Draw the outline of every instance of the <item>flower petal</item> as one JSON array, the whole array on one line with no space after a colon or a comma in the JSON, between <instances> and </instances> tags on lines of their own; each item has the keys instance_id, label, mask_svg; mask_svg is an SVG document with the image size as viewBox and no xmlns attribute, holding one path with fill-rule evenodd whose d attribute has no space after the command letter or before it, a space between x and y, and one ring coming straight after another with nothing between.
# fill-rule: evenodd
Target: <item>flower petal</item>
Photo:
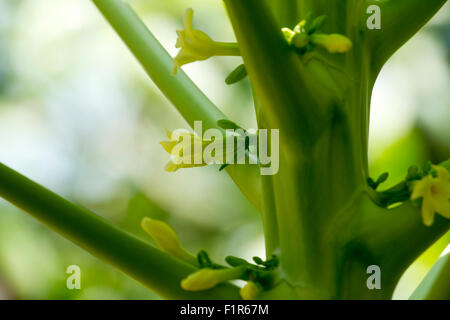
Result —
<instances>
[{"instance_id":1,"label":"flower petal","mask_svg":"<svg viewBox=\"0 0 450 320\"><path fill-rule=\"evenodd\" d=\"M430 191L432 181L428 175L420 180L415 182L413 186L413 191L411 197L412 200L419 199L417 198L425 197Z\"/></svg>"},{"instance_id":2,"label":"flower petal","mask_svg":"<svg viewBox=\"0 0 450 320\"><path fill-rule=\"evenodd\" d=\"M177 143L176 141L161 141L160 143L167 153L168 152L170 154Z\"/></svg>"},{"instance_id":3,"label":"flower petal","mask_svg":"<svg viewBox=\"0 0 450 320\"><path fill-rule=\"evenodd\" d=\"M422 206L422 214L423 222L426 226L430 226L432 225L434 221L434 217L435 211L433 207L433 205L428 196L423 199Z\"/></svg>"}]
</instances>

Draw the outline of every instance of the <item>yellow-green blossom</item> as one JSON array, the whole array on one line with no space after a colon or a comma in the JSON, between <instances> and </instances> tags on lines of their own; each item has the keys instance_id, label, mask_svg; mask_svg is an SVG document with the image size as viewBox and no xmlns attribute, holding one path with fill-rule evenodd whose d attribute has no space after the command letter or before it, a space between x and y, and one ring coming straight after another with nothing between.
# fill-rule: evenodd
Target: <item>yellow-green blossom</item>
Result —
<instances>
[{"instance_id":1,"label":"yellow-green blossom","mask_svg":"<svg viewBox=\"0 0 450 320\"><path fill-rule=\"evenodd\" d=\"M352 43L350 39L340 34L313 34L310 38L311 42L316 45L321 46L331 53L344 53L349 51L352 47Z\"/></svg>"},{"instance_id":2,"label":"yellow-green blossom","mask_svg":"<svg viewBox=\"0 0 450 320\"><path fill-rule=\"evenodd\" d=\"M261 287L260 285L255 283L252 281L248 281L245 286L240 289L240 294L243 300L256 300L261 291Z\"/></svg>"},{"instance_id":3,"label":"yellow-green blossom","mask_svg":"<svg viewBox=\"0 0 450 320\"><path fill-rule=\"evenodd\" d=\"M199 136L194 133L190 133L188 130L178 129L172 132L166 131L169 141L164 141L160 142L163 147L171 156L170 160L166 165L165 170L169 172L174 172L181 168L188 168L206 166L207 164L202 160L203 150L206 144L211 143L208 141L203 141ZM194 147L196 143L202 147L197 150Z\"/></svg>"},{"instance_id":4,"label":"yellow-green blossom","mask_svg":"<svg viewBox=\"0 0 450 320\"><path fill-rule=\"evenodd\" d=\"M185 168L202 167L211 164L225 164L227 161L227 151L230 157L236 155L234 163L242 160L245 156L245 149L240 152L237 149L237 143L235 144L236 137L241 137L242 147L245 147L243 138L239 134L232 132L226 132L225 137L217 130L218 134L210 139L203 139L196 134L184 129L178 129L172 132L166 131L169 141L164 141L160 142L163 147L170 155L170 161L166 164L165 171L174 172L181 168ZM249 131L249 134L255 135Z\"/></svg>"},{"instance_id":5,"label":"yellow-green blossom","mask_svg":"<svg viewBox=\"0 0 450 320\"><path fill-rule=\"evenodd\" d=\"M198 265L196 258L185 250L181 245L179 241L178 237L176 233L169 225L162 221L149 218L145 217L141 222L141 226L151 237L155 242L159 248L167 253L180 259L188 263L192 264L196 266Z\"/></svg>"},{"instance_id":6,"label":"yellow-green blossom","mask_svg":"<svg viewBox=\"0 0 450 320\"><path fill-rule=\"evenodd\" d=\"M291 41L295 34L296 33L292 30L288 28L282 28L281 30L285 38L290 45L291 43Z\"/></svg>"},{"instance_id":7,"label":"yellow-green blossom","mask_svg":"<svg viewBox=\"0 0 450 320\"><path fill-rule=\"evenodd\" d=\"M179 67L185 64L197 61L205 60L213 56L238 56L240 53L237 43L232 43L218 42L213 40L205 33L199 30L193 28L193 9L187 9L184 18L184 30L177 31L178 38L175 47L181 49L174 60L174 66L173 73L176 74Z\"/></svg>"},{"instance_id":8,"label":"yellow-green blossom","mask_svg":"<svg viewBox=\"0 0 450 320\"><path fill-rule=\"evenodd\" d=\"M191 291L200 291L210 289L215 287L220 283L225 282L231 280L238 279L243 276L246 270L242 266L237 268L225 269L215 269L205 268L191 274L181 282L181 286L184 290Z\"/></svg>"},{"instance_id":9,"label":"yellow-green blossom","mask_svg":"<svg viewBox=\"0 0 450 320\"><path fill-rule=\"evenodd\" d=\"M423 221L426 226L431 226L434 221L434 216L436 212L446 218L450 219L450 176L448 171L444 167L438 166L433 166L433 169L437 172L437 177L433 177L431 174L424 177L421 180L414 183L413 190L411 197L412 200L422 198L422 215Z\"/></svg>"}]
</instances>

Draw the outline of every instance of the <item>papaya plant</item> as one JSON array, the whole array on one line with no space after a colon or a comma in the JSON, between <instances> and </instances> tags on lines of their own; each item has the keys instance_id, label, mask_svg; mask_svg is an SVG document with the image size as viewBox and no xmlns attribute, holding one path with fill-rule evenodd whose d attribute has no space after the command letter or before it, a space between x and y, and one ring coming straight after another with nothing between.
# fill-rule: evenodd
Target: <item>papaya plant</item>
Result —
<instances>
[{"instance_id":1,"label":"papaya plant","mask_svg":"<svg viewBox=\"0 0 450 320\"><path fill-rule=\"evenodd\" d=\"M179 31L176 45L180 50L175 58L171 57L130 7L121 0L92 0L95 5L128 47L153 81L192 128L197 120L207 129L215 128L226 135L226 129L238 129L239 119L229 119L205 95L182 70L182 65L219 56L242 56L242 62L224 81L230 85L246 77L250 80L258 129L254 134L258 140L261 130L279 130L279 170L274 175L261 175L259 168L265 164L227 164L222 166L245 196L261 213L264 230L266 258L254 257L252 262L231 256L225 258L225 263L211 260L207 252L190 253L182 247L174 230L162 221L145 218L141 226L155 241L157 248L120 229L93 213L59 196L0 163L0 196L28 213L89 252L141 282L164 298L181 299L390 299L402 274L419 255L450 229L450 161L409 168L404 180L389 189L382 189L387 173L374 180L368 169L368 137L371 94L378 75L386 61L445 4L446 0L223 0L224 5L237 40L233 43L215 41L205 32L195 28L192 8L186 11L183 30ZM440 259L413 295L414 299L450 299L450 287L447 280L450 261L447 255ZM195 132L168 132L168 139L161 144L170 154L182 136L195 141ZM370 290L367 284L369 266L380 268L382 289ZM379 27L368 27L368 9L375 6L379 11ZM168 164L167 171L195 166ZM241 289L230 281L243 279L246 283Z\"/></svg>"}]
</instances>

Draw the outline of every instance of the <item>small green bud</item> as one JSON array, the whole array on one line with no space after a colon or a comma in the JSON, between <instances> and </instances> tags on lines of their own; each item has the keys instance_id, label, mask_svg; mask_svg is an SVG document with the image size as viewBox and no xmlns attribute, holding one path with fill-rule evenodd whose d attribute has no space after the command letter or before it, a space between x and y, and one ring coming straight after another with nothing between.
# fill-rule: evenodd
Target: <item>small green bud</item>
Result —
<instances>
[{"instance_id":1,"label":"small green bud","mask_svg":"<svg viewBox=\"0 0 450 320\"><path fill-rule=\"evenodd\" d=\"M225 80L226 85L230 85L238 82L242 80L246 77L247 77L247 71L244 64L242 64L239 66L229 74Z\"/></svg>"},{"instance_id":2,"label":"small green bud","mask_svg":"<svg viewBox=\"0 0 450 320\"><path fill-rule=\"evenodd\" d=\"M244 266L249 264L246 260L233 256L227 256L225 259L225 260L229 265L233 267L241 266L245 265Z\"/></svg>"},{"instance_id":3,"label":"small green bud","mask_svg":"<svg viewBox=\"0 0 450 320\"><path fill-rule=\"evenodd\" d=\"M316 45L321 46L331 53L343 53L348 52L352 48L352 44L351 40L344 36L339 34L312 34L311 37L311 42Z\"/></svg>"},{"instance_id":4,"label":"small green bud","mask_svg":"<svg viewBox=\"0 0 450 320\"><path fill-rule=\"evenodd\" d=\"M254 258L253 256L253 260L256 264L260 265L264 265L265 262L259 257L255 256Z\"/></svg>"},{"instance_id":5,"label":"small green bud","mask_svg":"<svg viewBox=\"0 0 450 320\"><path fill-rule=\"evenodd\" d=\"M390 173L386 172L379 176L378 180L377 178L377 183L378 185L384 182L388 179L389 175L389 174Z\"/></svg>"}]
</instances>

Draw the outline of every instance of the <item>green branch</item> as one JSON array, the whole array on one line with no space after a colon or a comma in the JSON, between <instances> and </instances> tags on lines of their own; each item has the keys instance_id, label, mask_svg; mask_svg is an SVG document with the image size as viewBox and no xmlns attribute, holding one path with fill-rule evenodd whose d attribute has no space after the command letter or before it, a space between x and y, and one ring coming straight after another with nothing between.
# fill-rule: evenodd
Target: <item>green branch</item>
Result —
<instances>
[{"instance_id":1,"label":"green branch","mask_svg":"<svg viewBox=\"0 0 450 320\"><path fill-rule=\"evenodd\" d=\"M175 76L172 74L174 63L172 58L132 9L131 7L121 0L93 0L94 3L141 64L149 76L162 92L171 102L189 124L191 127L197 121L202 120L204 129L212 128L216 128L216 121L227 118L202 92L182 70Z\"/></svg>"},{"instance_id":2,"label":"green branch","mask_svg":"<svg viewBox=\"0 0 450 320\"><path fill-rule=\"evenodd\" d=\"M333 229L341 228L340 234L344 236L340 243L345 244L346 251L345 256L347 261L353 261L353 263L367 266L374 264L379 265L382 271L382 289L383 298L390 298L393 291L402 274L415 259L450 229L450 220L437 216L433 225L429 227L425 226L422 220L420 207L415 206L411 201L407 201L398 207L391 209L382 208L376 205L369 196L365 194L347 217L341 217L339 222ZM364 270L360 271L361 280L353 282L358 285L357 292L363 298L370 294L376 294L376 292L368 292L363 280L366 275Z\"/></svg>"},{"instance_id":3,"label":"green branch","mask_svg":"<svg viewBox=\"0 0 450 320\"><path fill-rule=\"evenodd\" d=\"M172 58L136 14L129 5L120 0L93 0L94 3L144 68L146 72L161 91L171 102L192 128L194 121L202 121L204 130L211 128L217 128L217 120L228 119L203 93L181 69L176 76L172 74L174 63ZM241 191L254 206L260 209L260 195L259 178L256 166L229 166L226 170Z\"/></svg>"},{"instance_id":4,"label":"green branch","mask_svg":"<svg viewBox=\"0 0 450 320\"><path fill-rule=\"evenodd\" d=\"M239 299L238 288L231 285L221 285L214 289L203 292L186 292L181 287L179 282L196 269L164 253L132 235L117 228L99 216L66 200L52 192L21 175L15 171L0 163L0 196L14 205L22 209L52 229L97 257L114 266L153 290L162 297L174 299Z\"/></svg>"},{"instance_id":5,"label":"green branch","mask_svg":"<svg viewBox=\"0 0 450 320\"><path fill-rule=\"evenodd\" d=\"M302 145L311 145L323 128L323 111L316 99L311 93L312 85L305 80L303 65L298 55L290 49L277 24L271 12L263 1L257 0L225 0L224 2L227 8L234 31L254 90L261 101L262 109L267 114L267 118L274 121L269 125L273 128L288 129L284 133L286 139L291 134L297 137L292 142L297 143L299 139Z\"/></svg>"},{"instance_id":6,"label":"green branch","mask_svg":"<svg viewBox=\"0 0 450 320\"><path fill-rule=\"evenodd\" d=\"M372 30L367 34L371 37L369 40L371 50L373 53L373 66L375 71L379 71L384 64L392 54L396 51L418 31L421 27L425 25L446 2L446 0L387 0L381 1L371 0L367 0L367 5L376 5L380 7L381 11L381 30Z\"/></svg>"}]
</instances>

